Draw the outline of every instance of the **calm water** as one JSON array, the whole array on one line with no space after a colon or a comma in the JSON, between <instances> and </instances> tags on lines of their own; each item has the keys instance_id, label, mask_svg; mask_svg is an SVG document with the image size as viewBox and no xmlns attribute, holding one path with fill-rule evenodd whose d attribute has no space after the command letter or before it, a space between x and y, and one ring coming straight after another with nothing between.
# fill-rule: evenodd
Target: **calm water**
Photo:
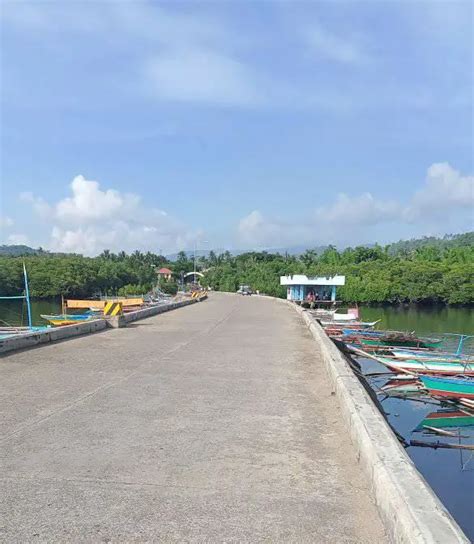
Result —
<instances>
[{"instance_id":1,"label":"calm water","mask_svg":"<svg viewBox=\"0 0 474 544\"><path fill-rule=\"evenodd\" d=\"M407 452L419 470L471 540L474 541L474 452L467 450L433 449L410 446ZM474 313L472 309L464 308L362 308L361 315L364 320L382 319L379 328L401 330L415 330L421 334L439 334L445 332L474 334ZM414 396L412 400L388 397L379 393L379 398L391 424L407 441L416 440L431 442L474 444L474 425L469 427L451 427L444 430L461 434L467 438L459 438L440 436L418 428L426 415L438 411L442 407L424 403L429 397ZM386 372L386 368L371 360L359 359L364 372ZM389 376L368 379L376 392L387 383ZM465 346L470 352L474 348L472 340Z\"/></svg>"},{"instance_id":2,"label":"calm water","mask_svg":"<svg viewBox=\"0 0 474 544\"><path fill-rule=\"evenodd\" d=\"M407 451L417 467L469 537L474 541L474 452L452 450L409 447ZM372 321L382 319L378 328L410 331L414 330L421 334L438 334L446 332L474 334L474 312L469 308L383 307L361 308L361 317L365 320ZM432 441L474 443L474 427L462 427L461 434L469 438L455 439L428 434L424 431L415 430L427 414L436 411L439 407L414 400L405 400L379 395L382 405L388 416L389 421L406 440L414 439ZM18 301L0 301L0 319L12 325L26 324L26 308ZM41 319L40 314L53 314L61 312L60 300L49 300L32 302L33 325L46 325L45 321ZM384 367L370 360L360 360L365 372L387 371ZM369 378L373 387L377 392L388 380L387 376L379 378ZM457 431L451 427L449 431ZM473 348L472 342L468 348Z\"/></svg>"},{"instance_id":3,"label":"calm water","mask_svg":"<svg viewBox=\"0 0 474 544\"><path fill-rule=\"evenodd\" d=\"M410 331L414 330L421 334L439 333L448 332L455 333L474 334L474 312L472 308L462 308L438 306L433 307L415 306L403 306L387 307L365 307L360 309L361 317L365 320L369 321L382 320L377 328Z\"/></svg>"},{"instance_id":4,"label":"calm water","mask_svg":"<svg viewBox=\"0 0 474 544\"><path fill-rule=\"evenodd\" d=\"M16 326L27 325L27 314L26 305L23 301L11 300L0 300L0 325L14 325ZM61 313L61 299L54 299L50 300L31 301L33 326L44 326L48 324L45 320L41 318L41 314L56 314Z\"/></svg>"}]
</instances>

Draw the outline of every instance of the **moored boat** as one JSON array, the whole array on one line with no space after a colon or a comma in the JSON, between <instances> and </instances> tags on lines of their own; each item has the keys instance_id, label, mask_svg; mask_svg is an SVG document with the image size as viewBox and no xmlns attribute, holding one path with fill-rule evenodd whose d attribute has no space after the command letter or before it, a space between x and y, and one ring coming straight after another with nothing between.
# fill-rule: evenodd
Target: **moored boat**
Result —
<instances>
[{"instance_id":1,"label":"moored boat","mask_svg":"<svg viewBox=\"0 0 474 544\"><path fill-rule=\"evenodd\" d=\"M48 315L42 314L41 317L49 322L53 325L57 326L61 326L75 324L97 319L98 317L97 315L87 314L68 314Z\"/></svg>"},{"instance_id":2,"label":"moored boat","mask_svg":"<svg viewBox=\"0 0 474 544\"><path fill-rule=\"evenodd\" d=\"M430 413L421 421L416 430L421 430L427 426L435 428L464 427L474 426L474 414L466 410L440 410L435 412Z\"/></svg>"},{"instance_id":3,"label":"moored boat","mask_svg":"<svg viewBox=\"0 0 474 544\"><path fill-rule=\"evenodd\" d=\"M385 357L375 356L370 356L384 365L394 371L416 374L435 374L450 376L461 375L474 376L474 363L454 362L447 362L435 360L398 360Z\"/></svg>"},{"instance_id":4,"label":"moored boat","mask_svg":"<svg viewBox=\"0 0 474 544\"><path fill-rule=\"evenodd\" d=\"M432 396L456 399L474 399L474 378L454 377L449 378L434 376L425 376L423 375L419 377L425 387Z\"/></svg>"},{"instance_id":5,"label":"moored boat","mask_svg":"<svg viewBox=\"0 0 474 544\"><path fill-rule=\"evenodd\" d=\"M348 336L348 335L352 336L352 335L372 337L380 337L387 333L384 331L372 330L364 328L357 328L353 327L355 328L343 328L342 331L343 335Z\"/></svg>"},{"instance_id":6,"label":"moored boat","mask_svg":"<svg viewBox=\"0 0 474 544\"><path fill-rule=\"evenodd\" d=\"M320 324L325 328L332 328L337 329L342 333L342 329L369 329L375 326L379 321L379 320L371 322L366 322L356 321L351 323L343 322L345 323L340 322L324 320L319 320Z\"/></svg>"},{"instance_id":7,"label":"moored boat","mask_svg":"<svg viewBox=\"0 0 474 544\"><path fill-rule=\"evenodd\" d=\"M474 358L466 355L458 355L445 352L426 351L410 350L404 350L392 349L392 353L395 358L405 360L405 359L428 360L435 360L447 362L474 362Z\"/></svg>"},{"instance_id":8,"label":"moored boat","mask_svg":"<svg viewBox=\"0 0 474 544\"><path fill-rule=\"evenodd\" d=\"M385 385L380 388L386 395L391 396L419 396L421 391L421 386L419 381L417 378L405 376L403 379L399 377L388 380Z\"/></svg>"},{"instance_id":9,"label":"moored boat","mask_svg":"<svg viewBox=\"0 0 474 544\"><path fill-rule=\"evenodd\" d=\"M389 347L398 347L403 346L407 347L436 348L443 342L439 339L423 338L419 338L408 335L386 335L378 338L371 339L365 338L361 338L361 344L374 347L380 347L384 348Z\"/></svg>"}]
</instances>

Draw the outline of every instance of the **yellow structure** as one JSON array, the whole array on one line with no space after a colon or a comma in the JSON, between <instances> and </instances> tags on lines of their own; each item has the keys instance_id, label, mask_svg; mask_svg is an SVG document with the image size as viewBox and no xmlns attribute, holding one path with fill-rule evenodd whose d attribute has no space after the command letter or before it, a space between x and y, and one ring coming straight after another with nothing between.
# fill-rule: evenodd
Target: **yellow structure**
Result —
<instances>
[{"instance_id":1,"label":"yellow structure","mask_svg":"<svg viewBox=\"0 0 474 544\"><path fill-rule=\"evenodd\" d=\"M108 301L107 302L103 310L104 312L104 316L115 316L122 315L123 311L122 302Z\"/></svg>"},{"instance_id":2,"label":"yellow structure","mask_svg":"<svg viewBox=\"0 0 474 544\"><path fill-rule=\"evenodd\" d=\"M144 301L142 297L130 298L117 297L106 300L75 300L69 299L65 301L66 308L77 309L83 309L87 308L104 309L105 305L110 302L121 302L123 307L135 306L139 306L143 305Z\"/></svg>"}]
</instances>

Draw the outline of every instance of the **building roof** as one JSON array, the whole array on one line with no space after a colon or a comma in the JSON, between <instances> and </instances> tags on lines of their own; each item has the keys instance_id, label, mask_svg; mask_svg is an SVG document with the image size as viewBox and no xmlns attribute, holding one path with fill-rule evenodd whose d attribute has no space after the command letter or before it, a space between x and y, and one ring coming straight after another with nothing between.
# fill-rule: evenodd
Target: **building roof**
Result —
<instances>
[{"instance_id":1,"label":"building roof","mask_svg":"<svg viewBox=\"0 0 474 544\"><path fill-rule=\"evenodd\" d=\"M297 274L294 275L280 276L280 285L291 285L334 286L343 286L345 283L345 276L336 275L331 277L330 276L324 277L309 277L305 275Z\"/></svg>"},{"instance_id":2,"label":"building roof","mask_svg":"<svg viewBox=\"0 0 474 544\"><path fill-rule=\"evenodd\" d=\"M172 274L172 271L169 269L165 267L162 268L158 270L158 274L169 275L167 274Z\"/></svg>"}]
</instances>

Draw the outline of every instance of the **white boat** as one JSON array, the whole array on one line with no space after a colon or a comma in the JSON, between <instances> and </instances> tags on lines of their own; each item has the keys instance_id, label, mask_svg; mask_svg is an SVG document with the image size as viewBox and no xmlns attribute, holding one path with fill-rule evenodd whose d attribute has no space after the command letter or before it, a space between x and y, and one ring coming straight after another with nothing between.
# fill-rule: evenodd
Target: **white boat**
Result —
<instances>
[{"instance_id":1,"label":"white boat","mask_svg":"<svg viewBox=\"0 0 474 544\"><path fill-rule=\"evenodd\" d=\"M349 321L357 321L359 318L359 312L358 308L349 308L347 312L348 313L338 313L337 310L333 313L332 319L337 322L338 321L348 322Z\"/></svg>"}]
</instances>

